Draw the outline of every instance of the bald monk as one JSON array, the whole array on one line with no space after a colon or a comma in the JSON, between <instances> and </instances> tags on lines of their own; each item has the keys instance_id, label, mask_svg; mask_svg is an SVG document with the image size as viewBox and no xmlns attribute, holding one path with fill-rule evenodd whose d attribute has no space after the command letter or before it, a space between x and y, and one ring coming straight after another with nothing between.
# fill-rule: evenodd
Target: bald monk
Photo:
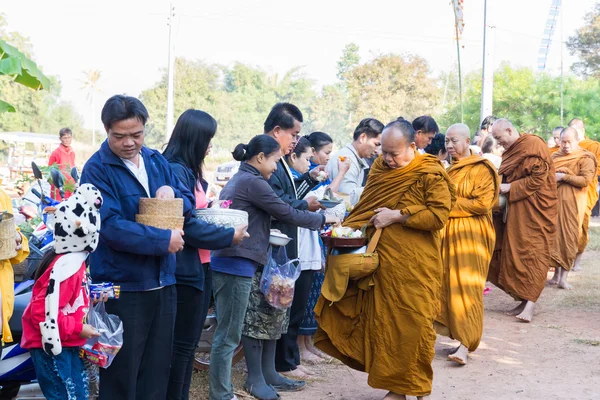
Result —
<instances>
[{"instance_id":1,"label":"bald monk","mask_svg":"<svg viewBox=\"0 0 600 400\"><path fill-rule=\"evenodd\" d=\"M560 134L564 128L561 126L554 128L553 133L553 140L555 144L554 146L550 147L550 153L551 155L558 151L561 148L560 143Z\"/></svg>"},{"instance_id":2,"label":"bald monk","mask_svg":"<svg viewBox=\"0 0 600 400\"><path fill-rule=\"evenodd\" d=\"M454 190L447 174L436 156L416 154L415 132L409 121L393 121L385 127L382 136L382 154L372 166L365 189L360 200L344 224L356 229L368 224L383 230L377 248L380 261L379 269L372 275L372 286L345 279L341 288L334 283L337 271L327 267L322 293L314 310L320 327L315 336L316 347L353 368L368 373L368 382L371 387L388 390L385 400L405 399L409 396L415 396L419 399L428 399L432 389L434 346L436 336L433 323L439 309L442 274L442 265L440 247L440 231L444 226L455 201ZM367 232L371 237L375 231L371 227Z\"/></svg>"},{"instance_id":3,"label":"bald monk","mask_svg":"<svg viewBox=\"0 0 600 400\"><path fill-rule=\"evenodd\" d=\"M499 171L502 181L499 192L507 197L507 211L505 223L500 222L496 228L498 233L496 246L490 267L488 280L522 303L508 313L527 323L532 320L535 304L544 287L551 260L551 254L556 251L557 208L557 193L554 168L547 145L543 139L529 134L519 134L511 122L506 119L500 119L493 124L492 135L505 149Z\"/></svg>"},{"instance_id":4,"label":"bald monk","mask_svg":"<svg viewBox=\"0 0 600 400\"><path fill-rule=\"evenodd\" d=\"M471 142L469 128L463 124L454 124L446 131L446 148L453 161L452 165L448 170L448 174L456 189L457 201L450 213L446 227L442 231L442 258L444 275L442 283L441 310L435 325L438 334L450 337L460 342L459 348L447 358L461 365L466 365L468 353L476 350L482 337L484 312L483 293L496 238L492 217L492 207L497 202L500 182L494 166L490 161L478 155L473 155L469 147Z\"/></svg>"},{"instance_id":5,"label":"bald monk","mask_svg":"<svg viewBox=\"0 0 600 400\"><path fill-rule=\"evenodd\" d=\"M580 118L574 118L569 122L569 126L577 130L580 138L579 147L590 152L595 155L598 164L598 168L596 176L590 184L587 193L588 199L587 208L582 225L582 229L578 247L578 253L574 263L573 271L580 271L581 269L580 260L589 240L589 225L593 207L594 207L598 200L597 185L598 181L597 177L600 173L600 144L596 141L586 138L585 133L585 124Z\"/></svg>"},{"instance_id":6,"label":"bald monk","mask_svg":"<svg viewBox=\"0 0 600 400\"><path fill-rule=\"evenodd\" d=\"M568 274L572 267L578 252L578 247L583 223L588 204L587 192L590 184L595 178L597 169L596 157L591 153L578 147L579 140L578 131L573 128L565 128L560 135L560 150L552 155L556 172L556 180L558 189L558 221L557 246L558 252L553 256L551 265L555 268L554 277L548 283L563 289L573 289L567 280Z\"/></svg>"}]
</instances>

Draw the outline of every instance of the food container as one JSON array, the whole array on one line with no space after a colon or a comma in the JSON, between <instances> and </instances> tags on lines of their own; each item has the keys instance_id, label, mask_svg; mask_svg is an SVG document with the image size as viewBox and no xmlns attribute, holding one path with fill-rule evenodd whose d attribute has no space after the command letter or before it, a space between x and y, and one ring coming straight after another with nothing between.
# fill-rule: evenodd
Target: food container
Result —
<instances>
[{"instance_id":1,"label":"food container","mask_svg":"<svg viewBox=\"0 0 600 400\"><path fill-rule=\"evenodd\" d=\"M0 260L8 260L15 257L17 255L16 244L16 229L13 215L5 212L1 214L2 216L0 223Z\"/></svg>"},{"instance_id":2,"label":"food container","mask_svg":"<svg viewBox=\"0 0 600 400\"><path fill-rule=\"evenodd\" d=\"M359 238L353 238L331 237L330 235L322 234L320 236L325 246L329 248L359 248L365 246L367 243L367 238L363 237Z\"/></svg>"},{"instance_id":3,"label":"food container","mask_svg":"<svg viewBox=\"0 0 600 400\"><path fill-rule=\"evenodd\" d=\"M240 225L248 225L248 213L244 211L240 210L216 208L209 208L207 209L197 209L195 212L197 218L205 222L220 226L233 228Z\"/></svg>"},{"instance_id":4,"label":"food container","mask_svg":"<svg viewBox=\"0 0 600 400\"><path fill-rule=\"evenodd\" d=\"M155 215L169 217L183 217L183 199L179 198L171 199L145 198L139 198L139 215Z\"/></svg>"},{"instance_id":5,"label":"food container","mask_svg":"<svg viewBox=\"0 0 600 400\"><path fill-rule=\"evenodd\" d=\"M271 232L269 242L271 245L278 246L285 246L293 239L284 234L275 232Z\"/></svg>"},{"instance_id":6,"label":"food container","mask_svg":"<svg viewBox=\"0 0 600 400\"><path fill-rule=\"evenodd\" d=\"M319 200L320 204L326 208L333 208L342 203L342 201L326 200Z\"/></svg>"},{"instance_id":7,"label":"food container","mask_svg":"<svg viewBox=\"0 0 600 400\"><path fill-rule=\"evenodd\" d=\"M185 220L185 218L181 216L177 217L157 215L142 215L138 214L136 217L136 222L148 226L150 226L161 229L167 229L171 230L178 229L183 229Z\"/></svg>"}]
</instances>

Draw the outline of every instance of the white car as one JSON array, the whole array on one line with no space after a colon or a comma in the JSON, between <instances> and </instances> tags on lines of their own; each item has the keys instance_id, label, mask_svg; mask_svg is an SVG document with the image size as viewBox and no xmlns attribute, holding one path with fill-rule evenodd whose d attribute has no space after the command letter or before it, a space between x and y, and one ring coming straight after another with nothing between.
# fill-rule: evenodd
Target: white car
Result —
<instances>
[{"instance_id":1,"label":"white car","mask_svg":"<svg viewBox=\"0 0 600 400\"><path fill-rule=\"evenodd\" d=\"M238 171L241 163L238 161L231 161L219 165L215 171L214 178L215 184L222 187L226 185L227 183Z\"/></svg>"}]
</instances>

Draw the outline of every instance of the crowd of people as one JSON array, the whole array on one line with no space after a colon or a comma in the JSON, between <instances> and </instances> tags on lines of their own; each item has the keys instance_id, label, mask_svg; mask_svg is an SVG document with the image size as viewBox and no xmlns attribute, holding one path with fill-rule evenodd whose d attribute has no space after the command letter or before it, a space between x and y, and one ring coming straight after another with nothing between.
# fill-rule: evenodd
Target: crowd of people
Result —
<instances>
[{"instance_id":1,"label":"crowd of people","mask_svg":"<svg viewBox=\"0 0 600 400\"><path fill-rule=\"evenodd\" d=\"M121 286L120 299L104 299L107 311L124 321L123 346L108 369L100 369L99 399L189 399L194 354L210 304L214 302L217 321L210 357L209 390L211 400L237 399L231 379L232 356L241 341L248 371L244 389L257 399L276 400L282 392L301 390L312 373L310 365L334 357L354 369L367 372L369 386L389 391L385 399L428 398L432 390L434 345L438 333L460 342L448 359L463 366L480 344L483 330L485 282L491 282L520 303L509 313L522 322L532 322L536 302L546 284L569 290L568 273L577 266L587 242L591 210L597 201L599 143L586 139L583 121L574 118L567 128L556 128L552 149L538 136L520 133L509 120L486 117L474 138L466 124L452 124L443 135L432 116L421 116L410 122L401 117L387 124L367 117L356 126L351 142L334 153L332 137L321 131L302 136L303 113L291 103L276 103L265 120L263 133L236 147L232 154L242 165L220 193L219 201L209 202L203 166L217 131L217 121L203 110L188 110L180 116L163 153L144 147L144 130L150 115L138 99L117 94L106 101L101 116L108 138L84 166L76 201L83 202L82 188L100 194L81 207L93 222L97 211L99 231L72 232L89 246L73 249L70 236L57 240L57 248L42 261L30 308L24 315L24 345L31 350L42 389L48 399L76 398L86 390L84 366L72 351L98 333L84 321L90 301L76 301L86 283L78 260L69 278L57 284L61 289L57 330L63 345L62 352L50 345L45 333L49 323L47 298L54 287L52 275L66 253L87 252L92 282L112 282ZM341 224L356 229L366 228L367 238L375 237L379 266L371 275L354 280L326 265L327 253L318 233L324 226ZM274 229L292 239L285 248L288 259L298 259L300 271L290 308L273 307L261 289L261 277L273 250L268 240ZM183 198L184 229L165 230L135 223L139 200L144 197ZM227 229L195 219L193 210L211 207L227 200L231 209L247 211L249 224ZM348 215L345 204L326 210L320 201L328 190L345 198L352 209ZM78 226L78 218L66 216L63 225ZM554 267L555 277L547 282L549 269Z\"/></svg>"}]
</instances>

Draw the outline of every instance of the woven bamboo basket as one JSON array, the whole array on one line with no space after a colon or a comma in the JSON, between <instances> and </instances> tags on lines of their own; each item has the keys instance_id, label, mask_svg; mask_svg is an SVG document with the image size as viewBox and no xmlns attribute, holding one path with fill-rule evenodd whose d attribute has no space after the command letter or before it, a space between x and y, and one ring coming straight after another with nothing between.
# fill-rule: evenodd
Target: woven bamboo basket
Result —
<instances>
[{"instance_id":1,"label":"woven bamboo basket","mask_svg":"<svg viewBox=\"0 0 600 400\"><path fill-rule=\"evenodd\" d=\"M161 229L167 229L171 230L178 229L183 229L185 218L181 216L177 217L166 216L158 215L145 215L137 214L136 217L136 222L148 226L150 226Z\"/></svg>"},{"instance_id":2,"label":"woven bamboo basket","mask_svg":"<svg viewBox=\"0 0 600 400\"><path fill-rule=\"evenodd\" d=\"M139 215L147 215L171 217L183 217L183 199L178 198L174 199L141 198L139 199Z\"/></svg>"},{"instance_id":3,"label":"woven bamboo basket","mask_svg":"<svg viewBox=\"0 0 600 400\"><path fill-rule=\"evenodd\" d=\"M3 217L0 223L0 260L7 260L12 258L17 255L16 244L16 237L14 219L13 215L9 213L2 213Z\"/></svg>"}]
</instances>

